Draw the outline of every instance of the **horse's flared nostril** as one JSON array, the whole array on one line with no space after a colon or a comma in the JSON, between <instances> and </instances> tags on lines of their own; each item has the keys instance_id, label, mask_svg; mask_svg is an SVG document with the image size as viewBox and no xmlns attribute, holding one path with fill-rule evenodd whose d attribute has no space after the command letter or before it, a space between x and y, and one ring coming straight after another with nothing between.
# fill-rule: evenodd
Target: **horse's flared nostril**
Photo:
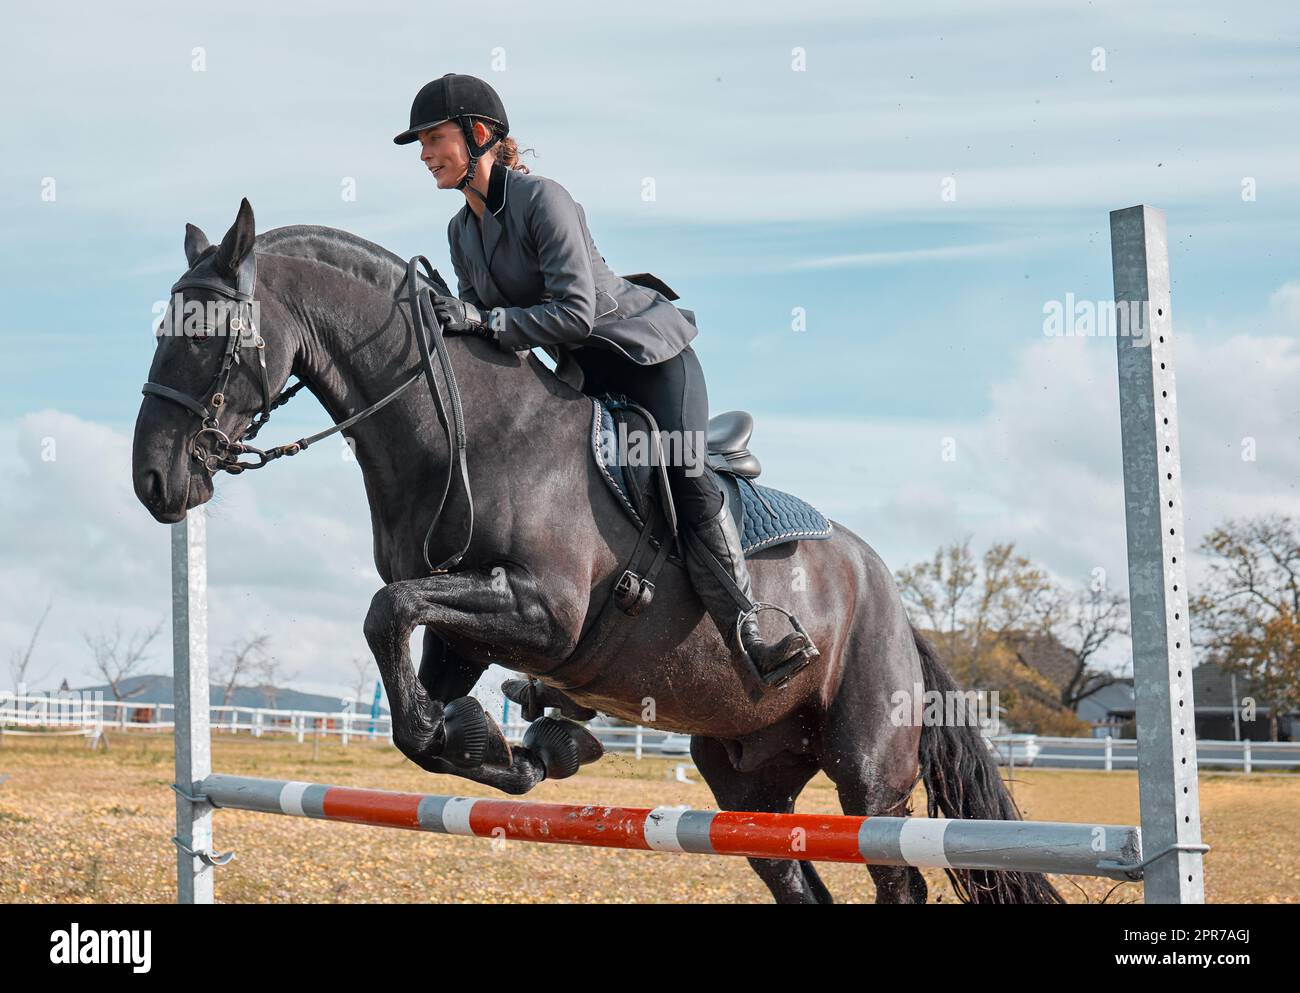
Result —
<instances>
[{"instance_id":1,"label":"horse's flared nostril","mask_svg":"<svg viewBox=\"0 0 1300 993\"><path fill-rule=\"evenodd\" d=\"M161 475L155 470L149 470L146 474L143 487L143 495L150 506L157 507L161 505L163 497Z\"/></svg>"}]
</instances>

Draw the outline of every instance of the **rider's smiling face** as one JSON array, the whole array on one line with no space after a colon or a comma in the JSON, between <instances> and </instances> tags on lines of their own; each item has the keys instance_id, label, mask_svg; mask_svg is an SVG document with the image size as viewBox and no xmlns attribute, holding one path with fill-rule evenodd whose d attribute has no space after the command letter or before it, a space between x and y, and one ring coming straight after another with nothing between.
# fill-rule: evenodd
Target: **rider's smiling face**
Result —
<instances>
[{"instance_id":1,"label":"rider's smiling face","mask_svg":"<svg viewBox=\"0 0 1300 993\"><path fill-rule=\"evenodd\" d=\"M453 121L446 121L418 134L421 150L421 161L433 174L439 189L455 188L456 184L463 178L468 167L468 150L459 126ZM475 121L473 126L475 139L480 145L489 138L488 128L480 121Z\"/></svg>"}]
</instances>

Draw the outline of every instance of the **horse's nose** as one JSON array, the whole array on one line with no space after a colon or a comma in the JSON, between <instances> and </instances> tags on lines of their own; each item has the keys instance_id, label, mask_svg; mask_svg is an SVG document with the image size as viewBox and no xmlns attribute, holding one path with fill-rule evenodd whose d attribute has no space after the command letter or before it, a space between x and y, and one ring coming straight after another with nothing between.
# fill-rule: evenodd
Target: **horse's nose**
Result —
<instances>
[{"instance_id":1,"label":"horse's nose","mask_svg":"<svg viewBox=\"0 0 1300 993\"><path fill-rule=\"evenodd\" d=\"M163 499L162 479L160 473L153 469L146 469L137 482L137 495L145 504L148 509L155 510L161 507Z\"/></svg>"}]
</instances>

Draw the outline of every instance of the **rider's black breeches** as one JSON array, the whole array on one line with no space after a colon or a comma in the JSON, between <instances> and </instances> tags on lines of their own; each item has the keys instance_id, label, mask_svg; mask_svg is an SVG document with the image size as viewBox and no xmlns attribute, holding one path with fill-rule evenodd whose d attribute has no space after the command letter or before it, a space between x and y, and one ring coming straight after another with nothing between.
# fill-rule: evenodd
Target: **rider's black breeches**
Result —
<instances>
[{"instance_id":1,"label":"rider's black breeches","mask_svg":"<svg viewBox=\"0 0 1300 993\"><path fill-rule=\"evenodd\" d=\"M639 365L613 351L590 346L575 349L572 354L584 372L583 392L593 396L607 393L621 393L650 412L665 435L669 480L680 521L693 525L716 515L723 505L724 497L713 473L705 467L705 443L709 413L706 384L699 360L689 345L673 358L654 365Z\"/></svg>"}]
</instances>

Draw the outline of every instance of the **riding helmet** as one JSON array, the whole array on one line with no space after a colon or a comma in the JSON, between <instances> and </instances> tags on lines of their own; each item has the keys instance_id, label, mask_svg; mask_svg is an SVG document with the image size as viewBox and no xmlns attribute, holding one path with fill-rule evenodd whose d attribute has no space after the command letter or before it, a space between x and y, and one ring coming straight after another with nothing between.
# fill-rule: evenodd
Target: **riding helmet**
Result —
<instances>
[{"instance_id":1,"label":"riding helmet","mask_svg":"<svg viewBox=\"0 0 1300 993\"><path fill-rule=\"evenodd\" d=\"M457 120L466 132L469 127L471 118L483 118L498 125L498 137L504 137L510 130L504 106L496 91L484 80L465 74L449 73L421 87L411 106L410 128L394 137L394 143L402 145L416 141L419 132L449 120ZM495 142L490 140L483 150Z\"/></svg>"}]
</instances>

